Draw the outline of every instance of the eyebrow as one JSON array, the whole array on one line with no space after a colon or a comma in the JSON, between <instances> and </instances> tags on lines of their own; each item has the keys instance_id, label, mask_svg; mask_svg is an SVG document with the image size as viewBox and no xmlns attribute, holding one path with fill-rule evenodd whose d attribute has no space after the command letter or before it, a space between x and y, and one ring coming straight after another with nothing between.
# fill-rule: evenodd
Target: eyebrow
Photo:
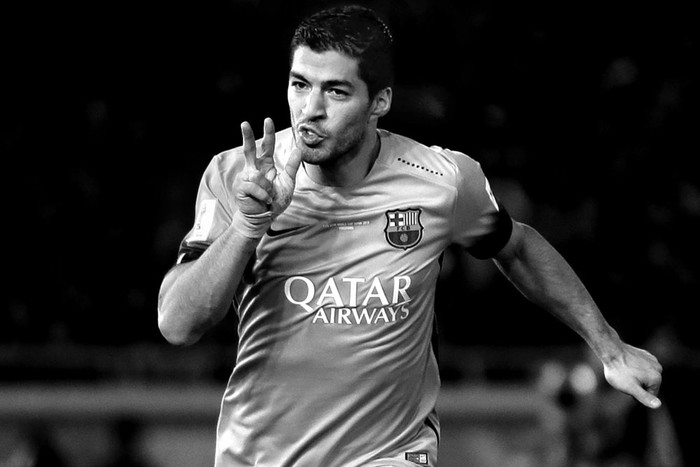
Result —
<instances>
[{"instance_id":1,"label":"eyebrow","mask_svg":"<svg viewBox=\"0 0 700 467\"><path fill-rule=\"evenodd\" d=\"M328 80L322 82L322 88L342 87L346 87L354 89L354 85L350 81L346 80ZM305 76L299 73L294 71L290 71L289 75L291 79L292 78L307 82L310 82Z\"/></svg>"}]
</instances>

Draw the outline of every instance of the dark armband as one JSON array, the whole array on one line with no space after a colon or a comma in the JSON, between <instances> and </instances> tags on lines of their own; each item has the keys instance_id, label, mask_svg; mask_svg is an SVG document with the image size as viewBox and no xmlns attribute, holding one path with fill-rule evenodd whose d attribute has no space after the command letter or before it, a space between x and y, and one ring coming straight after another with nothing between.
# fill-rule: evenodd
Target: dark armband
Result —
<instances>
[{"instance_id":1,"label":"dark armband","mask_svg":"<svg viewBox=\"0 0 700 467\"><path fill-rule=\"evenodd\" d=\"M182 264L186 263L191 262L199 258L206 250L207 245L196 243L187 244L183 242L180 247L177 259L176 264Z\"/></svg>"},{"instance_id":2,"label":"dark armband","mask_svg":"<svg viewBox=\"0 0 700 467\"><path fill-rule=\"evenodd\" d=\"M509 241L513 228L512 219L503 205L498 201L499 210L491 215L494 217L493 225L493 229L488 233L480 238L472 245L466 249L471 255L478 259L489 259L496 255Z\"/></svg>"}]
</instances>

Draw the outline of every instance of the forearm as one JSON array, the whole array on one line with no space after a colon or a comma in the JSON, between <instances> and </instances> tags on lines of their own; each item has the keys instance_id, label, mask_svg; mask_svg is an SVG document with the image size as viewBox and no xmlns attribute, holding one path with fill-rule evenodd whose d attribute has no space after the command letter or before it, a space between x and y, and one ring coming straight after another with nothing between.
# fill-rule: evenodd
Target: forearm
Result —
<instances>
[{"instance_id":1,"label":"forearm","mask_svg":"<svg viewBox=\"0 0 700 467\"><path fill-rule=\"evenodd\" d=\"M236 228L229 228L195 261L175 266L165 277L162 283L159 295L158 312L158 322L161 332L168 341L174 344L189 344L195 342L209 329L221 320L229 309L248 262L252 256L259 241L242 236Z\"/></svg>"},{"instance_id":2,"label":"forearm","mask_svg":"<svg viewBox=\"0 0 700 467\"><path fill-rule=\"evenodd\" d=\"M532 302L545 309L565 323L582 337L603 362L613 358L621 352L622 342L614 329L608 324L581 280L562 256L542 236L529 226L522 224L518 224L520 240L496 258L496 264L509 280Z\"/></svg>"}]
</instances>

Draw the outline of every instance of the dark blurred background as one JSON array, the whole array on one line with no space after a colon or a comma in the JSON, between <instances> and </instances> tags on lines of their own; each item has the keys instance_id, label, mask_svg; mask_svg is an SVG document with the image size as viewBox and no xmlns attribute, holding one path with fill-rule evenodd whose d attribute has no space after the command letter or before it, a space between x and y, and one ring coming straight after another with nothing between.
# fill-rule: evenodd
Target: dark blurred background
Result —
<instances>
[{"instance_id":1,"label":"dark blurred background","mask_svg":"<svg viewBox=\"0 0 700 467\"><path fill-rule=\"evenodd\" d=\"M197 2L28 2L0 7L2 86L0 90L0 150L4 162L5 283L0 320L0 384L126 381L226 381L235 355L235 324L230 318L196 347L177 350L166 345L156 326L156 301L160 280L175 260L178 243L193 223L195 195L200 176L212 155L240 144L239 122L249 119L257 129L268 115L282 128L288 124L286 89L289 38L298 19L329 1L220 0ZM569 259L617 330L631 344L653 348L671 371L671 381L697 381L696 292L699 285L700 182L695 161L698 99L697 20L688 3L589 2L405 1L358 2L374 7L392 27L397 45L397 78L392 112L380 126L421 141L465 152L482 164L496 192L514 217L533 225ZM556 320L527 303L487 262L477 261L456 250L448 252L437 305L445 357L441 364L446 382L461 382L482 371L492 359L500 362L486 378L511 378L544 352L581 346L580 339Z\"/></svg>"}]
</instances>

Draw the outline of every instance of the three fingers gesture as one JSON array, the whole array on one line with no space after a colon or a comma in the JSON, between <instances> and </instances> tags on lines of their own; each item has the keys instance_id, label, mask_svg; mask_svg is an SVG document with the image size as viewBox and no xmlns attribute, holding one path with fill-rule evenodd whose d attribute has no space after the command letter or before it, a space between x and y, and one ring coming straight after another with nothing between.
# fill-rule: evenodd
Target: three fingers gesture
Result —
<instances>
[{"instance_id":1,"label":"three fingers gesture","mask_svg":"<svg viewBox=\"0 0 700 467\"><path fill-rule=\"evenodd\" d=\"M247 236L253 238L260 238L274 218L283 212L291 202L295 184L295 178L301 162L301 153L296 147L292 150L283 170L278 170L275 164L274 156L275 148L275 128L272 119L266 118L264 122L264 132L260 147L257 147L253 130L249 122L242 122L241 128L245 161L245 167L236 180L234 190L239 217L236 221L241 224L242 229Z\"/></svg>"}]
</instances>

